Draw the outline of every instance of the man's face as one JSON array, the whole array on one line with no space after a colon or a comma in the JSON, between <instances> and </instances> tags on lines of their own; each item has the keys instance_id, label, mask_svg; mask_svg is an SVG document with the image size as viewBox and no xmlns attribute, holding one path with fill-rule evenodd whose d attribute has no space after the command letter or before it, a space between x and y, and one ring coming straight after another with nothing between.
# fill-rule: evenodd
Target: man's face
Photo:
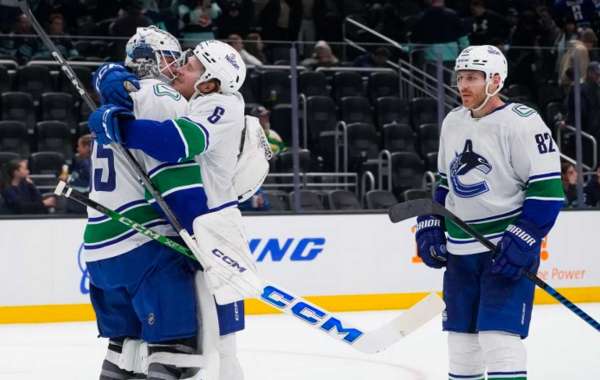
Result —
<instances>
[{"instance_id":1,"label":"man's face","mask_svg":"<svg viewBox=\"0 0 600 380\"><path fill-rule=\"evenodd\" d=\"M485 78L483 72L472 70L462 70L457 72L457 84L462 103L465 108L473 109L480 105L485 100Z\"/></svg>"},{"instance_id":2,"label":"man's face","mask_svg":"<svg viewBox=\"0 0 600 380\"><path fill-rule=\"evenodd\" d=\"M91 149L91 145L89 144L84 143L83 141L79 140L77 146L77 152L79 156L83 158L87 158L90 157Z\"/></svg>"},{"instance_id":3,"label":"man's face","mask_svg":"<svg viewBox=\"0 0 600 380\"><path fill-rule=\"evenodd\" d=\"M176 76L171 85L188 100L192 97L195 91L195 84L196 82L204 72L205 68L195 55L192 55L182 67L174 69Z\"/></svg>"}]
</instances>

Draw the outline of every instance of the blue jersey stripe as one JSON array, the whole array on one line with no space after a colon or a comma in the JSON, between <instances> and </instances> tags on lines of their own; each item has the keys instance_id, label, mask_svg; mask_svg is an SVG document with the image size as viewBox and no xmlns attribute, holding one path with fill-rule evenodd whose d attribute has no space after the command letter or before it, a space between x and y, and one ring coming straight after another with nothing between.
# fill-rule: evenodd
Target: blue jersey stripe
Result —
<instances>
[{"instance_id":1,"label":"blue jersey stripe","mask_svg":"<svg viewBox=\"0 0 600 380\"><path fill-rule=\"evenodd\" d=\"M522 211L522 207L518 208L502 214L497 215L479 219L467 220L464 221L467 223L476 223L483 222L495 219L502 218L515 215L515 214L520 212Z\"/></svg>"},{"instance_id":2,"label":"blue jersey stripe","mask_svg":"<svg viewBox=\"0 0 600 380\"><path fill-rule=\"evenodd\" d=\"M214 212L219 211L228 207L235 206L239 205L238 204L238 201L230 201L232 202L228 202L214 208L209 209L207 213L211 213Z\"/></svg>"},{"instance_id":3,"label":"blue jersey stripe","mask_svg":"<svg viewBox=\"0 0 600 380\"><path fill-rule=\"evenodd\" d=\"M560 177L562 173L558 172L550 172L552 173L548 173L536 175L529 177L528 182L534 180L543 178L554 177Z\"/></svg>"}]
</instances>

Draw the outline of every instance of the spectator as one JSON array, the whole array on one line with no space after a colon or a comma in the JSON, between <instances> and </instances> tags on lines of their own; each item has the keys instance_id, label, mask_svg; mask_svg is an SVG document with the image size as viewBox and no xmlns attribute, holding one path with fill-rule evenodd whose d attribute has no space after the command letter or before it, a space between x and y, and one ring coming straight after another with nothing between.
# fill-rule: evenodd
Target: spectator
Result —
<instances>
[{"instance_id":1,"label":"spectator","mask_svg":"<svg viewBox=\"0 0 600 380\"><path fill-rule=\"evenodd\" d=\"M459 51L469 45L467 33L464 29L462 22L456 12L446 7L444 0L430 0L430 7L422 13L415 23L412 29L411 42L418 44L428 44L424 49L424 55L425 67L428 72L435 76L436 70L436 63L439 55L447 68L453 69L455 60Z\"/></svg>"},{"instance_id":2,"label":"spectator","mask_svg":"<svg viewBox=\"0 0 600 380\"><path fill-rule=\"evenodd\" d=\"M254 20L254 3L250 0L223 0L219 3L221 4L222 13L216 21L219 38L224 38L232 34L245 35L249 32Z\"/></svg>"},{"instance_id":3,"label":"spectator","mask_svg":"<svg viewBox=\"0 0 600 380\"><path fill-rule=\"evenodd\" d=\"M557 19L572 19L578 27L589 27L593 19L597 17L595 1L593 0L579 0L575 1L569 0L555 0L554 3L553 10Z\"/></svg>"},{"instance_id":4,"label":"spectator","mask_svg":"<svg viewBox=\"0 0 600 380\"><path fill-rule=\"evenodd\" d=\"M576 169L574 165L567 162L563 162L561 166L561 176L563 188L565 194L564 205L566 207L577 207L578 203L577 196L577 182L578 174Z\"/></svg>"},{"instance_id":5,"label":"spectator","mask_svg":"<svg viewBox=\"0 0 600 380\"><path fill-rule=\"evenodd\" d=\"M259 188L255 194L251 198L240 204L239 204L238 208L242 211L268 211L270 208L270 203L267 195Z\"/></svg>"},{"instance_id":6,"label":"spectator","mask_svg":"<svg viewBox=\"0 0 600 380\"><path fill-rule=\"evenodd\" d=\"M18 63L22 65L31 59L34 55L40 51L42 45L38 38L34 37L20 37L23 35L34 35L36 34L32 27L30 20L25 14L19 14L16 18L11 32L8 38L2 38L2 47L0 51L2 54L14 56Z\"/></svg>"},{"instance_id":7,"label":"spectator","mask_svg":"<svg viewBox=\"0 0 600 380\"><path fill-rule=\"evenodd\" d=\"M275 154L279 153L287 149L285 144L279 134L270 128L270 118L269 120L270 112L263 106L257 106L251 111L251 115L257 117L264 131L270 146L272 152Z\"/></svg>"},{"instance_id":8,"label":"spectator","mask_svg":"<svg viewBox=\"0 0 600 380\"><path fill-rule=\"evenodd\" d=\"M249 33L246 37L245 49L252 55L264 64L267 64L268 62L267 58L264 52L264 44L261 37L260 33L252 32L254 33Z\"/></svg>"},{"instance_id":9,"label":"spectator","mask_svg":"<svg viewBox=\"0 0 600 380\"><path fill-rule=\"evenodd\" d=\"M135 34L138 27L146 27L151 25L151 20L142 14L142 3L138 0L131 0L125 8L119 11L119 17L110 25L110 34L114 36L124 37L128 38Z\"/></svg>"},{"instance_id":10,"label":"spectator","mask_svg":"<svg viewBox=\"0 0 600 380\"><path fill-rule=\"evenodd\" d=\"M584 188L585 200L585 204L586 204L592 207L600 207L600 165L596 170L596 174L592 176L585 186Z\"/></svg>"},{"instance_id":11,"label":"spectator","mask_svg":"<svg viewBox=\"0 0 600 380\"><path fill-rule=\"evenodd\" d=\"M331 48L328 43L320 39L315 45L312 56L301 61L300 65L309 67L314 69L314 68L322 66L334 66L338 64L339 60L333 53Z\"/></svg>"},{"instance_id":12,"label":"spectator","mask_svg":"<svg viewBox=\"0 0 600 380\"><path fill-rule=\"evenodd\" d=\"M151 20L143 15L141 2L138 0L131 0L127 2L127 6L119 11L119 15L113 23L109 27L109 32L112 36L121 37L126 37L126 39L115 41L112 46L111 57L117 60L121 60L123 52L128 39L135 34L138 27L146 27L151 25Z\"/></svg>"},{"instance_id":13,"label":"spectator","mask_svg":"<svg viewBox=\"0 0 600 380\"><path fill-rule=\"evenodd\" d=\"M59 179L68 183L74 189L85 194L90 193L91 159L92 137L89 133L80 137L79 138L77 144L77 153L72 163L68 169L68 172L63 170L63 171L59 177ZM68 213L83 214L86 212L86 208L78 203L69 200L66 204L66 209Z\"/></svg>"},{"instance_id":14,"label":"spectator","mask_svg":"<svg viewBox=\"0 0 600 380\"><path fill-rule=\"evenodd\" d=\"M510 30L509 24L505 18L496 12L486 9L485 2L484 0L472 0L470 6L470 10L473 17L472 29L469 38L471 44L476 45L482 45L486 44L497 45L504 45L507 41L509 36Z\"/></svg>"},{"instance_id":15,"label":"spectator","mask_svg":"<svg viewBox=\"0 0 600 380\"><path fill-rule=\"evenodd\" d=\"M316 31L316 39L330 41L341 41L342 37L342 25L343 15L341 2L334 0L315 0L313 8L313 15Z\"/></svg>"},{"instance_id":16,"label":"spectator","mask_svg":"<svg viewBox=\"0 0 600 380\"><path fill-rule=\"evenodd\" d=\"M585 77L585 82L580 86L581 112L581 116L582 130L593 135L600 142L600 62L594 61L589 63ZM567 123L574 126L575 118L575 104L574 100L575 96L574 89L572 85L567 100L568 109L567 116Z\"/></svg>"},{"instance_id":17,"label":"spectator","mask_svg":"<svg viewBox=\"0 0 600 380\"><path fill-rule=\"evenodd\" d=\"M239 52L244 62L249 65L260 66L263 64L259 59L254 56L244 49L244 43L240 35L232 34L228 36L227 41L235 50Z\"/></svg>"},{"instance_id":18,"label":"spectator","mask_svg":"<svg viewBox=\"0 0 600 380\"><path fill-rule=\"evenodd\" d=\"M91 153L92 137L90 134L86 134L78 138L77 147L77 154L76 154L72 164L70 165L68 173L61 173L58 179L68 182L69 185L75 189L83 193L88 193L90 189L91 159L90 160Z\"/></svg>"},{"instance_id":19,"label":"spectator","mask_svg":"<svg viewBox=\"0 0 600 380\"><path fill-rule=\"evenodd\" d=\"M214 3L210 0L196 0L195 7L184 14L183 19L185 26L182 30L183 38L189 41L182 41L183 48L194 48L198 42L205 40L210 40L215 38L214 29L214 22L220 14L221 10L216 3Z\"/></svg>"},{"instance_id":20,"label":"spectator","mask_svg":"<svg viewBox=\"0 0 600 380\"><path fill-rule=\"evenodd\" d=\"M302 19L302 4L301 0L269 0L263 9L260 15L260 25L262 28L262 36L265 40L282 41L296 41Z\"/></svg>"},{"instance_id":21,"label":"spectator","mask_svg":"<svg viewBox=\"0 0 600 380\"><path fill-rule=\"evenodd\" d=\"M315 0L302 0L302 18L300 27L299 31L298 40L301 44L300 51L303 56L309 55L312 48L312 42L316 40L316 30L314 18L314 10Z\"/></svg>"},{"instance_id":22,"label":"spectator","mask_svg":"<svg viewBox=\"0 0 600 380\"><path fill-rule=\"evenodd\" d=\"M5 182L2 191L2 195L9 210L16 214L37 214L46 213L52 208L56 207L56 198L53 196L42 199L41 195L29 177L30 174L26 159L14 159L7 163L5 169Z\"/></svg>"},{"instance_id":23,"label":"spectator","mask_svg":"<svg viewBox=\"0 0 600 380\"><path fill-rule=\"evenodd\" d=\"M59 37L51 39L58 48L63 57L75 57L79 54L75 48L69 36L65 32L65 22L63 14L58 12L50 13L47 30L48 34L53 37ZM35 55L37 56L44 54L46 59L53 59L45 47L43 47L43 53L39 52Z\"/></svg>"},{"instance_id":24,"label":"spectator","mask_svg":"<svg viewBox=\"0 0 600 380\"><path fill-rule=\"evenodd\" d=\"M567 50L562 58L559 69L559 84L565 91L567 93L574 80L573 60L575 59L578 63L580 81L585 82L587 74L587 70L590 60L590 54L589 49L593 47L597 42L597 38L594 32L590 29L583 29L578 34L578 38L569 42Z\"/></svg>"},{"instance_id":25,"label":"spectator","mask_svg":"<svg viewBox=\"0 0 600 380\"><path fill-rule=\"evenodd\" d=\"M366 53L357 57L354 61L353 64L354 67L389 67L387 63L391 55L389 50L385 47L378 47L372 52Z\"/></svg>"}]
</instances>

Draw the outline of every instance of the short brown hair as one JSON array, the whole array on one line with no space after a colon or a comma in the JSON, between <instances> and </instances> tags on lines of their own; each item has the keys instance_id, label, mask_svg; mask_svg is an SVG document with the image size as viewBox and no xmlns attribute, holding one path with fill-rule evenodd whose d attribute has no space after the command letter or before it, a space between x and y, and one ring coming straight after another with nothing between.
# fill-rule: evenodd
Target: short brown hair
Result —
<instances>
[{"instance_id":1,"label":"short brown hair","mask_svg":"<svg viewBox=\"0 0 600 380\"><path fill-rule=\"evenodd\" d=\"M79 137L78 142L85 146L90 146L92 142L92 138L91 134L86 134Z\"/></svg>"}]
</instances>

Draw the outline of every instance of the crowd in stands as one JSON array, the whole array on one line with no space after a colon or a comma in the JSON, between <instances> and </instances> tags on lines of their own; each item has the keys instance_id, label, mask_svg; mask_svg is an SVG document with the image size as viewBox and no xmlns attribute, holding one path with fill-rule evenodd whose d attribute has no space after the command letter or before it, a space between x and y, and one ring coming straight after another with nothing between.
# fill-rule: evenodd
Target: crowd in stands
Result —
<instances>
[{"instance_id":1,"label":"crowd in stands","mask_svg":"<svg viewBox=\"0 0 600 380\"><path fill-rule=\"evenodd\" d=\"M178 37L184 47L193 47L199 40L216 38L229 41L251 69L242 90L249 113L260 119L276 157L272 164L275 172L289 170L290 120L289 72L260 68L265 65L290 65L289 42L296 42L300 66L299 89L307 96L306 104L309 114L308 147L301 144L304 170L333 171L334 152L328 132L342 119L350 126L350 170L362 173L382 149L390 150L394 156L391 161L411 163L414 177L427 170L435 171L437 140L435 99L400 99L396 74L361 72L319 72L314 69L336 67L389 68L389 62L405 59L433 74L439 58L450 70L460 49L471 44L494 44L504 51L509 61L509 76L503 92L509 99L527 104L538 110L551 128L575 124L574 79L581 78L582 128L600 141L600 53L597 36L600 32L600 7L595 0L402 0L41 0L32 2L35 15L64 55L74 61L102 62L123 59L124 44L139 26L157 25ZM26 65L30 60L52 60L50 53L35 34L30 21L15 7L0 6L0 59L15 60L18 65L12 77L1 83L2 91L2 124L12 120L8 105L20 96L28 119L14 129L26 130L28 142L10 148L17 156L0 154L2 169L0 210L21 213L60 211L83 212L77 204L58 204L56 199L35 189L36 174L40 174L38 160L28 160L35 173L32 181L24 158L46 146L41 143L45 131L67 128L69 143L61 147L63 159L53 166L59 176L83 191L89 187L89 139L86 135L85 122L88 111L62 76L53 75L42 89L23 86L26 75L46 76ZM586 200L577 202L572 169L565 165L563 175L568 206L597 205L600 199L598 175L586 176ZM346 36L369 47L366 52L343 47L342 23L347 15L401 44L401 50L387 44L368 44L381 41L360 29L346 28ZM265 210L276 206L282 196L290 204L289 194L260 192L243 207L249 210ZM406 199L417 183L395 185L405 177L394 177L394 199ZM73 109L63 116L48 116L49 108L61 103ZM573 135L565 132L564 152L574 157ZM92 71L84 68L81 75L87 82ZM71 166L61 173L62 163ZM336 203L327 196L323 203ZM56 119L67 124L58 128ZM7 149L0 140L0 151Z\"/></svg>"}]
</instances>

